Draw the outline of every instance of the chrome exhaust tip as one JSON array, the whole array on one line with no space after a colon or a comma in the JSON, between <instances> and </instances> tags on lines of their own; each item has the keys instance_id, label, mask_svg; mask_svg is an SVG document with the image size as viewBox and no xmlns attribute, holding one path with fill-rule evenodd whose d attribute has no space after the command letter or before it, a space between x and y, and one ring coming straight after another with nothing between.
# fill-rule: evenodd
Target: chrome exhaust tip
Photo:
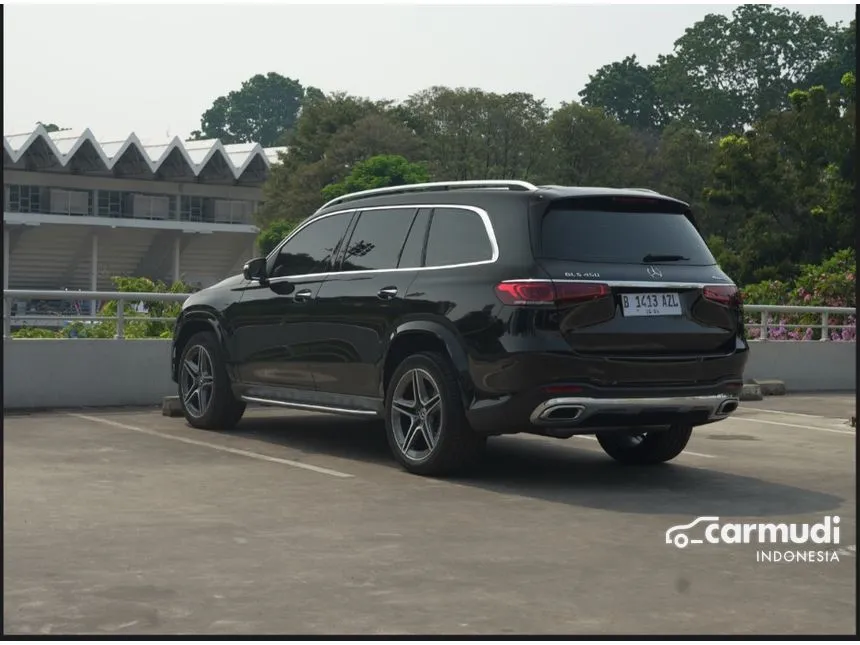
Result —
<instances>
[{"instance_id":1,"label":"chrome exhaust tip","mask_svg":"<svg viewBox=\"0 0 860 645\"><path fill-rule=\"evenodd\" d=\"M551 406L546 409L539 415L539 419L546 422L554 423L571 422L576 420L585 412L585 407L581 405L562 405Z\"/></svg>"},{"instance_id":2,"label":"chrome exhaust tip","mask_svg":"<svg viewBox=\"0 0 860 645\"><path fill-rule=\"evenodd\" d=\"M731 398L722 402L718 407L715 413L715 417L723 417L727 416L736 411L739 406L739 400L735 398Z\"/></svg>"}]
</instances>

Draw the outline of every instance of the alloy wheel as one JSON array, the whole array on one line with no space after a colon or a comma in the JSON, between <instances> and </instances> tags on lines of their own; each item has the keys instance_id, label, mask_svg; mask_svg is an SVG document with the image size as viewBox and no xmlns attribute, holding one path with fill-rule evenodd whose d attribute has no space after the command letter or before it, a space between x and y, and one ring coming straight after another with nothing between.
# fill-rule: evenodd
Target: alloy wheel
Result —
<instances>
[{"instance_id":1,"label":"alloy wheel","mask_svg":"<svg viewBox=\"0 0 860 645\"><path fill-rule=\"evenodd\" d=\"M415 368L404 373L394 389L391 405L391 422L394 438L401 453L409 460L419 462L428 458L438 443L441 433L443 420L442 413L442 402L439 388L432 376L425 369Z\"/></svg>"},{"instance_id":2,"label":"alloy wheel","mask_svg":"<svg viewBox=\"0 0 860 645\"><path fill-rule=\"evenodd\" d=\"M181 369L180 382L181 394L184 407L192 417L199 418L203 416L211 405L214 389L214 372L212 360L208 351L202 345L195 345L185 355Z\"/></svg>"}]
</instances>

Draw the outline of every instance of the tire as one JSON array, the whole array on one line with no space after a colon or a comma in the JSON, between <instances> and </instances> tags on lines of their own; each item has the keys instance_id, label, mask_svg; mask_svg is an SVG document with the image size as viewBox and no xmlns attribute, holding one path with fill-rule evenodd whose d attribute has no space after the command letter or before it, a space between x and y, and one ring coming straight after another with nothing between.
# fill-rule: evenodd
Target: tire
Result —
<instances>
[{"instance_id":1,"label":"tire","mask_svg":"<svg viewBox=\"0 0 860 645\"><path fill-rule=\"evenodd\" d=\"M605 452L618 462L631 465L651 465L667 462L678 456L685 448L691 436L692 430L692 425L675 425L664 431L648 432L644 436L615 431L600 432L596 433L596 438Z\"/></svg>"},{"instance_id":2,"label":"tire","mask_svg":"<svg viewBox=\"0 0 860 645\"><path fill-rule=\"evenodd\" d=\"M234 396L227 371L223 352L213 332L201 332L193 336L184 347L179 366L178 390L180 401L186 420L192 427L209 430L229 430L234 428L243 416L247 404ZM204 379L202 383L194 378L192 365L196 365L199 373L202 367ZM196 384L197 395L193 393Z\"/></svg>"},{"instance_id":3,"label":"tire","mask_svg":"<svg viewBox=\"0 0 860 645\"><path fill-rule=\"evenodd\" d=\"M447 358L436 352L423 352L408 357L400 363L389 382L385 398L385 429L390 448L397 461L407 472L429 476L442 476L465 470L476 462L486 443L486 437L474 433L466 418L457 375ZM415 398L416 378L421 395ZM436 392L435 399L432 393L433 388Z\"/></svg>"}]
</instances>

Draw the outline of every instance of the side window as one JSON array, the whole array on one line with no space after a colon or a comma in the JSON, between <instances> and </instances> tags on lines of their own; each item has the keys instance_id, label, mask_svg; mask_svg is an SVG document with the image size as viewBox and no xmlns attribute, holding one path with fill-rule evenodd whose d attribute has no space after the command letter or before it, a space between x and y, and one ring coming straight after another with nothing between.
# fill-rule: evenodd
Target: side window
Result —
<instances>
[{"instance_id":1,"label":"side window","mask_svg":"<svg viewBox=\"0 0 860 645\"><path fill-rule=\"evenodd\" d=\"M283 277L306 274L323 273L330 270L331 260L337 251L352 216L351 212L324 217L306 226L292 237L279 251L269 272L271 277Z\"/></svg>"},{"instance_id":2,"label":"side window","mask_svg":"<svg viewBox=\"0 0 860 645\"><path fill-rule=\"evenodd\" d=\"M456 208L436 208L433 213L427 244L425 267L452 265L491 260L492 250L487 231L480 216L472 211Z\"/></svg>"},{"instance_id":3,"label":"side window","mask_svg":"<svg viewBox=\"0 0 860 645\"><path fill-rule=\"evenodd\" d=\"M420 210L413 222L401 253L400 261L398 266L401 268L414 268L422 266L422 253L427 230L427 226L431 210L426 208Z\"/></svg>"},{"instance_id":4,"label":"side window","mask_svg":"<svg viewBox=\"0 0 860 645\"><path fill-rule=\"evenodd\" d=\"M399 208L395 209L370 210L361 213L345 251L340 271L384 270L397 267L399 257L411 225L415 217L416 208Z\"/></svg>"}]
</instances>

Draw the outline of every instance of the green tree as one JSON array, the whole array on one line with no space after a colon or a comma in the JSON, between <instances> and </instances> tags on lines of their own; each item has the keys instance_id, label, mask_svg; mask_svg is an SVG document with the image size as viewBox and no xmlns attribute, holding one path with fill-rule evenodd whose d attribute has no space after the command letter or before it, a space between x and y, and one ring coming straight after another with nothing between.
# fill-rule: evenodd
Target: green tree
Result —
<instances>
[{"instance_id":1,"label":"green tree","mask_svg":"<svg viewBox=\"0 0 860 645\"><path fill-rule=\"evenodd\" d=\"M72 129L70 128L63 128L53 123L45 123L37 120L37 125L41 125L45 128L47 132L52 133L52 132L65 131Z\"/></svg>"},{"instance_id":2,"label":"green tree","mask_svg":"<svg viewBox=\"0 0 860 645\"><path fill-rule=\"evenodd\" d=\"M589 81L579 94L585 106L601 108L621 124L645 131L659 131L665 123L666 117L664 113L663 100L657 86L656 78L657 66L644 67L638 61L636 55L625 57L622 61L602 66L593 74L589 76Z\"/></svg>"},{"instance_id":3,"label":"green tree","mask_svg":"<svg viewBox=\"0 0 860 645\"><path fill-rule=\"evenodd\" d=\"M317 96L320 92L312 88L305 89L298 80L288 78L274 72L258 74L243 82L240 89L217 98L209 109L204 112L201 118L201 128L190 133L193 139L220 139L223 144L246 142L255 142L267 147L279 145L294 125L305 95Z\"/></svg>"},{"instance_id":4,"label":"green tree","mask_svg":"<svg viewBox=\"0 0 860 645\"><path fill-rule=\"evenodd\" d=\"M837 33L833 40L828 57L815 66L815 67L801 85L806 87L822 86L829 92L840 92L843 75L850 72L856 74L856 20L852 20L850 24Z\"/></svg>"},{"instance_id":5,"label":"green tree","mask_svg":"<svg viewBox=\"0 0 860 645\"><path fill-rule=\"evenodd\" d=\"M545 158L545 126L550 112L544 102L527 93L494 94L473 88L451 88L436 86L411 96L393 111L425 141L430 174L438 179L455 180L481 179L490 177L529 179L541 173L541 161Z\"/></svg>"},{"instance_id":6,"label":"green tree","mask_svg":"<svg viewBox=\"0 0 860 645\"><path fill-rule=\"evenodd\" d=\"M397 155L378 155L356 164L351 171L343 181L326 186L322 192L323 200L330 200L349 193L377 188L427 182L430 177L426 167L420 163L411 163L404 157Z\"/></svg>"},{"instance_id":7,"label":"green tree","mask_svg":"<svg viewBox=\"0 0 860 645\"><path fill-rule=\"evenodd\" d=\"M658 60L661 69L656 85L676 118L682 118L699 129L716 134L725 134L751 124L771 111L785 106L788 93L831 55L840 26L830 27L821 16L808 16L774 5L741 5L733 11L731 17L718 14L709 14L690 28L675 42L673 53Z\"/></svg>"},{"instance_id":8,"label":"green tree","mask_svg":"<svg viewBox=\"0 0 860 645\"><path fill-rule=\"evenodd\" d=\"M419 155L423 145L419 138L390 111L389 102L375 102L342 94L335 94L330 96L311 100L304 107L289 141L289 149L282 163L272 168L264 188L264 202L257 214L258 223L264 228L271 222L280 220L295 223L307 217L323 203L322 191L325 186L342 180L356 163L380 154Z\"/></svg>"},{"instance_id":9,"label":"green tree","mask_svg":"<svg viewBox=\"0 0 860 645\"><path fill-rule=\"evenodd\" d=\"M547 172L552 183L568 185L621 187L643 186L645 177L645 152L643 144L630 129L608 116L600 109L569 103L563 105L554 112L548 123L548 165Z\"/></svg>"},{"instance_id":10,"label":"green tree","mask_svg":"<svg viewBox=\"0 0 860 645\"><path fill-rule=\"evenodd\" d=\"M280 242L290 234L295 227L297 223L284 220L275 220L262 229L257 239L257 245L263 256L268 256L277 246Z\"/></svg>"},{"instance_id":11,"label":"green tree","mask_svg":"<svg viewBox=\"0 0 860 645\"><path fill-rule=\"evenodd\" d=\"M425 154L424 142L392 113L387 111L382 113L370 113L351 124L343 125L330 139L326 149L325 158L341 168L345 175L354 164L382 154L398 155L411 159L423 159Z\"/></svg>"},{"instance_id":12,"label":"green tree","mask_svg":"<svg viewBox=\"0 0 860 645\"><path fill-rule=\"evenodd\" d=\"M709 233L722 239L735 264L739 267L738 279L743 283L792 278L800 265L817 263L839 250L853 245L855 226L853 187L854 123L853 75L847 74L842 92L828 95L823 87L814 87L807 91L796 90L790 93L790 109L772 113L760 121L755 129L743 135L731 135L722 139L716 153L714 170L705 192L709 207Z\"/></svg>"},{"instance_id":13,"label":"green tree","mask_svg":"<svg viewBox=\"0 0 860 645\"><path fill-rule=\"evenodd\" d=\"M703 193L704 187L711 178L715 160L716 146L709 138L688 125L677 122L666 127L660 136L646 166L647 186L678 198L691 204L700 225L707 230L709 226L709 214Z\"/></svg>"},{"instance_id":14,"label":"green tree","mask_svg":"<svg viewBox=\"0 0 860 645\"><path fill-rule=\"evenodd\" d=\"M289 147L289 154L286 164L296 163L311 164L322 160L329 147L331 139L343 128L354 124L366 116L373 114L384 114L390 103L386 101L375 101L338 92L327 95L317 95L304 105L293 130L288 137L286 143Z\"/></svg>"}]
</instances>

